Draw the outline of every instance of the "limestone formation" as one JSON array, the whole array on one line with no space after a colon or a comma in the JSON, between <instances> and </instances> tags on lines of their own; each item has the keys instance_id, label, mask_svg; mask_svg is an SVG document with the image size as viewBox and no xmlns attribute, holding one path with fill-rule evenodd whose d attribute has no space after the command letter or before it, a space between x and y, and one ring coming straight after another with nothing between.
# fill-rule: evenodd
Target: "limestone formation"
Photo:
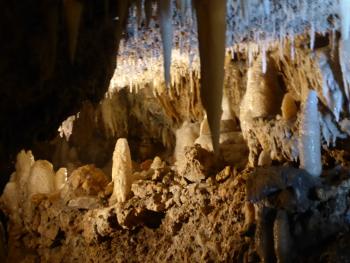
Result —
<instances>
[{"instance_id":1,"label":"limestone formation","mask_svg":"<svg viewBox=\"0 0 350 263\"><path fill-rule=\"evenodd\" d=\"M320 176L322 172L321 151L321 147L320 142L321 138L319 117L317 93L311 89L307 95L306 99L303 106L302 117L300 125L299 143L300 163L300 167L304 169L308 172L313 176Z\"/></svg>"},{"instance_id":2,"label":"limestone formation","mask_svg":"<svg viewBox=\"0 0 350 263\"><path fill-rule=\"evenodd\" d=\"M67 180L67 169L65 168L61 168L56 172L55 177L55 190L61 190L64 186Z\"/></svg>"},{"instance_id":3,"label":"limestone formation","mask_svg":"<svg viewBox=\"0 0 350 263\"><path fill-rule=\"evenodd\" d=\"M284 95L281 107L282 115L282 117L286 120L292 120L296 118L297 117L298 109L295 101L291 94L288 93Z\"/></svg>"},{"instance_id":4,"label":"limestone formation","mask_svg":"<svg viewBox=\"0 0 350 263\"><path fill-rule=\"evenodd\" d=\"M208 118L208 122L212 138L213 150L217 155L219 150L220 128L220 123L222 111L221 106L223 93L224 71L225 44L226 40L226 1L222 0L214 1L207 0L203 1L195 0L194 4L196 11L198 27L199 50L201 61L201 99Z\"/></svg>"},{"instance_id":5,"label":"limestone formation","mask_svg":"<svg viewBox=\"0 0 350 263\"><path fill-rule=\"evenodd\" d=\"M28 197L30 197L35 194L46 194L53 193L55 189L55 174L53 170L52 163L51 165L48 161L42 160L37 160L33 165L31 169L30 175L28 178L28 183L27 187L28 191Z\"/></svg>"},{"instance_id":6,"label":"limestone formation","mask_svg":"<svg viewBox=\"0 0 350 263\"><path fill-rule=\"evenodd\" d=\"M16 262L257 262L344 262L350 258L349 248L350 144L349 72L350 42L349 1L263 0L106 0L100 1L66 0L62 2L21 0L16 2L4 1L0 5L0 24L6 25L0 63L1 99L0 173L10 177L0 199L0 218L8 232L3 236L0 222L0 261ZM31 151L21 151L14 161L14 156L21 147L31 148L39 160L35 161ZM59 128L61 138L57 131L60 122L70 116ZM57 137L50 141L55 131Z\"/></svg>"},{"instance_id":7,"label":"limestone formation","mask_svg":"<svg viewBox=\"0 0 350 263\"><path fill-rule=\"evenodd\" d=\"M132 163L131 158L130 151L127 139L121 137L116 143L115 148L113 154L112 179L114 186L112 195L110 199L110 204L113 204L117 202L125 202L129 195L131 189L131 185L133 181L132 174Z\"/></svg>"}]
</instances>

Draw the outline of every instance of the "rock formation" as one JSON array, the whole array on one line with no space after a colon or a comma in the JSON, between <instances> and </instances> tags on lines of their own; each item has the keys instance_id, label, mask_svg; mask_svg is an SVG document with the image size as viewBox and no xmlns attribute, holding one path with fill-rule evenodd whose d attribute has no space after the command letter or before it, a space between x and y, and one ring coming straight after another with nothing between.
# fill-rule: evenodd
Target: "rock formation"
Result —
<instances>
[{"instance_id":1,"label":"rock formation","mask_svg":"<svg viewBox=\"0 0 350 263\"><path fill-rule=\"evenodd\" d=\"M0 144L0 171L4 188L0 200L0 262L125 262L349 262L349 194L350 78L349 1L261 0L158 0L91 0L33 1L24 0L13 3L9 1L0 3L0 31L4 33L0 50L1 121Z\"/></svg>"}]
</instances>

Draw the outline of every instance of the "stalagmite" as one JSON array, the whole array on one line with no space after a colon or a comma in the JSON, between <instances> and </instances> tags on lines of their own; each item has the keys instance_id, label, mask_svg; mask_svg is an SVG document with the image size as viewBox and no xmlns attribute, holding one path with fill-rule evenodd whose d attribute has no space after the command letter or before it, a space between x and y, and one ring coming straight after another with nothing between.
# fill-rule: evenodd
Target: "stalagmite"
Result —
<instances>
[{"instance_id":1,"label":"stalagmite","mask_svg":"<svg viewBox=\"0 0 350 263\"><path fill-rule=\"evenodd\" d=\"M33 156L31 151L24 152L26 151L22 150L17 156L17 159L15 167L16 167L16 172L15 176L18 187L20 189L23 191L26 187L27 182L31 172L31 168L34 163L34 156Z\"/></svg>"},{"instance_id":2,"label":"stalagmite","mask_svg":"<svg viewBox=\"0 0 350 263\"><path fill-rule=\"evenodd\" d=\"M6 184L6 185L3 191L3 193L1 197L1 201L5 206L6 210L10 213L11 220L17 221L16 222L20 220L19 215L19 204L20 206L19 193L20 189L17 186L16 182L12 181L11 181Z\"/></svg>"},{"instance_id":3,"label":"stalagmite","mask_svg":"<svg viewBox=\"0 0 350 263\"><path fill-rule=\"evenodd\" d=\"M113 193L109 201L111 205L117 202L125 202L129 194L131 189L132 179L132 164L129 146L126 138L121 138L117 141L113 155L112 176L112 180L114 184Z\"/></svg>"},{"instance_id":4,"label":"stalagmite","mask_svg":"<svg viewBox=\"0 0 350 263\"><path fill-rule=\"evenodd\" d=\"M214 152L218 153L219 147L221 110L221 104L223 93L224 69L225 48L226 34L226 0L220 0L215 1L207 0L196 0L194 2L197 16L199 45L201 68L201 97L202 103L206 111L208 117L208 121L211 133Z\"/></svg>"},{"instance_id":5,"label":"stalagmite","mask_svg":"<svg viewBox=\"0 0 350 263\"><path fill-rule=\"evenodd\" d=\"M193 146L194 143L196 139L199 135L199 126L196 124L185 121L180 128L176 130L176 144L174 152L174 156L176 161L179 161L184 158L185 147L189 146Z\"/></svg>"},{"instance_id":6,"label":"stalagmite","mask_svg":"<svg viewBox=\"0 0 350 263\"><path fill-rule=\"evenodd\" d=\"M306 170L310 175L315 176L320 176L322 172L321 151L321 147L320 143L321 139L318 106L318 100L316 91L310 90L304 103L302 113L299 131L299 141L300 167Z\"/></svg>"},{"instance_id":7,"label":"stalagmite","mask_svg":"<svg viewBox=\"0 0 350 263\"><path fill-rule=\"evenodd\" d=\"M65 168L61 168L56 172L55 177L55 190L59 190L63 188L67 180L67 169Z\"/></svg>"},{"instance_id":8,"label":"stalagmite","mask_svg":"<svg viewBox=\"0 0 350 263\"><path fill-rule=\"evenodd\" d=\"M282 117L286 120L291 120L297 117L298 109L296 103L294 99L290 93L286 93L284 97L282 102L281 109L282 113Z\"/></svg>"},{"instance_id":9,"label":"stalagmite","mask_svg":"<svg viewBox=\"0 0 350 263\"><path fill-rule=\"evenodd\" d=\"M262 53L253 63L252 67L248 67L247 78L247 86L246 91L240 106L240 116L242 131L244 132L249 129L252 119L273 116L280 112L280 106L283 99L283 93L278 84L276 73L273 67L273 59L268 60L266 74L263 74L261 64L263 59L262 58Z\"/></svg>"},{"instance_id":10,"label":"stalagmite","mask_svg":"<svg viewBox=\"0 0 350 263\"><path fill-rule=\"evenodd\" d=\"M27 187L28 191L28 195L29 197L35 194L48 194L54 192L55 188L55 183L54 179L55 175L54 173L52 164L47 161L41 160L37 160L33 165L31 169L30 175L28 179L28 185Z\"/></svg>"},{"instance_id":11,"label":"stalagmite","mask_svg":"<svg viewBox=\"0 0 350 263\"><path fill-rule=\"evenodd\" d=\"M163 47L164 72L164 74L166 86L169 86L171 82L170 69L171 64L172 46L173 31L172 20L172 1L170 0L160 0L159 3L159 9L160 27L162 39Z\"/></svg>"},{"instance_id":12,"label":"stalagmite","mask_svg":"<svg viewBox=\"0 0 350 263\"><path fill-rule=\"evenodd\" d=\"M69 55L70 61L73 65L75 59L76 49L78 41L80 22L83 10L83 4L79 1L81 0L64 0L64 6L66 22L67 26L69 47Z\"/></svg>"},{"instance_id":13,"label":"stalagmite","mask_svg":"<svg viewBox=\"0 0 350 263\"><path fill-rule=\"evenodd\" d=\"M199 137L195 140L195 144L197 144L201 145L201 147L209 151L213 151L213 146L210 139L211 138L210 133L207 117L205 115L205 117L201 123L200 126L200 133Z\"/></svg>"}]
</instances>

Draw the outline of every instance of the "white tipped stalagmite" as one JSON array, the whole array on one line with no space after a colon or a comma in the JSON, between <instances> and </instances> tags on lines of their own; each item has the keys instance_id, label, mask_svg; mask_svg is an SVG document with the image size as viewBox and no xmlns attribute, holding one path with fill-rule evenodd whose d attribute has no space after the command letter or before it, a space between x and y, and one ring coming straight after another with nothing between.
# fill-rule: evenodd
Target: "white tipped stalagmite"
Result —
<instances>
[{"instance_id":1,"label":"white tipped stalagmite","mask_svg":"<svg viewBox=\"0 0 350 263\"><path fill-rule=\"evenodd\" d=\"M65 13L66 23L68 34L69 49L69 53L70 63L74 63L79 32L80 22L83 9L83 4L78 0L64 0L64 9Z\"/></svg>"},{"instance_id":2,"label":"white tipped stalagmite","mask_svg":"<svg viewBox=\"0 0 350 263\"><path fill-rule=\"evenodd\" d=\"M220 123L222 111L221 106L223 93L224 71L225 52L226 32L226 0L218 0L214 1L210 0L195 0L194 4L196 11L197 17L199 46L201 67L201 86L200 90L202 103L206 111L209 125L211 133L214 152L218 153L219 148L220 128Z\"/></svg>"},{"instance_id":3,"label":"white tipped stalagmite","mask_svg":"<svg viewBox=\"0 0 350 263\"><path fill-rule=\"evenodd\" d=\"M31 169L30 175L28 179L28 183L27 187L28 191L28 195L29 197L35 194L49 194L55 191L55 184L54 179L55 175L52 164L47 161L43 160L37 160L33 165Z\"/></svg>"},{"instance_id":4,"label":"white tipped stalagmite","mask_svg":"<svg viewBox=\"0 0 350 263\"><path fill-rule=\"evenodd\" d=\"M310 90L304 103L302 113L299 131L299 143L300 163L300 167L304 169L313 176L320 176L322 172L321 151L321 141L320 128L318 106L318 100L316 91Z\"/></svg>"},{"instance_id":5,"label":"white tipped stalagmite","mask_svg":"<svg viewBox=\"0 0 350 263\"><path fill-rule=\"evenodd\" d=\"M349 38L350 30L350 0L340 0L340 4L339 9L341 20L341 27L342 38L343 40L347 40Z\"/></svg>"},{"instance_id":6,"label":"white tipped stalagmite","mask_svg":"<svg viewBox=\"0 0 350 263\"><path fill-rule=\"evenodd\" d=\"M61 190L64 186L67 180L67 169L65 168L61 168L56 172L55 177L55 190Z\"/></svg>"},{"instance_id":7,"label":"white tipped stalagmite","mask_svg":"<svg viewBox=\"0 0 350 263\"><path fill-rule=\"evenodd\" d=\"M165 81L167 86L170 85L171 81L170 70L171 65L172 43L173 34L172 17L172 1L170 0L160 0L158 4L159 4L159 8L160 28L163 46L164 73Z\"/></svg>"},{"instance_id":8,"label":"white tipped stalagmite","mask_svg":"<svg viewBox=\"0 0 350 263\"><path fill-rule=\"evenodd\" d=\"M119 138L117 142L113 154L112 179L114 184L113 193L110 199L110 203L111 205L117 202L125 202L129 194L131 189L132 179L132 164L130 151L127 139L123 138Z\"/></svg>"}]
</instances>

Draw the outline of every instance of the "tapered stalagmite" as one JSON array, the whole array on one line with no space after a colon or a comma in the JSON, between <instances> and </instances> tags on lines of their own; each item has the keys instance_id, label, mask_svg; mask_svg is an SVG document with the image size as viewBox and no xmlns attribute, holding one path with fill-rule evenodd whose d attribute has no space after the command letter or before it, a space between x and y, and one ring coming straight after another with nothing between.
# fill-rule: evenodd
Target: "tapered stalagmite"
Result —
<instances>
[{"instance_id":1,"label":"tapered stalagmite","mask_svg":"<svg viewBox=\"0 0 350 263\"><path fill-rule=\"evenodd\" d=\"M196 9L198 28L198 33L201 69L201 97L202 103L207 113L209 126L211 131L213 147L215 152L217 153L219 148L220 126L221 112L222 114L221 104L223 93L224 69L226 30L226 0L220 0L215 1L209 0L195 0L194 3Z\"/></svg>"},{"instance_id":2,"label":"tapered stalagmite","mask_svg":"<svg viewBox=\"0 0 350 263\"><path fill-rule=\"evenodd\" d=\"M170 0L161 0L158 2L160 25L160 29L162 38L163 50L164 69L164 73L165 81L167 86L170 85L171 81L170 70L171 63L172 45L173 31L172 20L172 1Z\"/></svg>"},{"instance_id":3,"label":"tapered stalagmite","mask_svg":"<svg viewBox=\"0 0 350 263\"><path fill-rule=\"evenodd\" d=\"M318 107L318 100L316 91L310 90L304 103L302 113L299 131L299 145L300 163L300 167L304 169L313 176L320 176L322 171L321 152L321 147L320 140L321 142L320 127Z\"/></svg>"},{"instance_id":4,"label":"tapered stalagmite","mask_svg":"<svg viewBox=\"0 0 350 263\"><path fill-rule=\"evenodd\" d=\"M122 202L126 201L128 194L130 193L132 181L132 164L129 146L126 138L121 138L117 141L113 155L112 178L113 183L114 181L114 186L113 193L110 199L110 204L117 202Z\"/></svg>"},{"instance_id":5,"label":"tapered stalagmite","mask_svg":"<svg viewBox=\"0 0 350 263\"><path fill-rule=\"evenodd\" d=\"M64 6L66 22L68 34L69 49L69 53L70 63L74 63L76 51L77 44L78 40L80 23L83 10L83 4L78 0L64 0Z\"/></svg>"}]
</instances>

